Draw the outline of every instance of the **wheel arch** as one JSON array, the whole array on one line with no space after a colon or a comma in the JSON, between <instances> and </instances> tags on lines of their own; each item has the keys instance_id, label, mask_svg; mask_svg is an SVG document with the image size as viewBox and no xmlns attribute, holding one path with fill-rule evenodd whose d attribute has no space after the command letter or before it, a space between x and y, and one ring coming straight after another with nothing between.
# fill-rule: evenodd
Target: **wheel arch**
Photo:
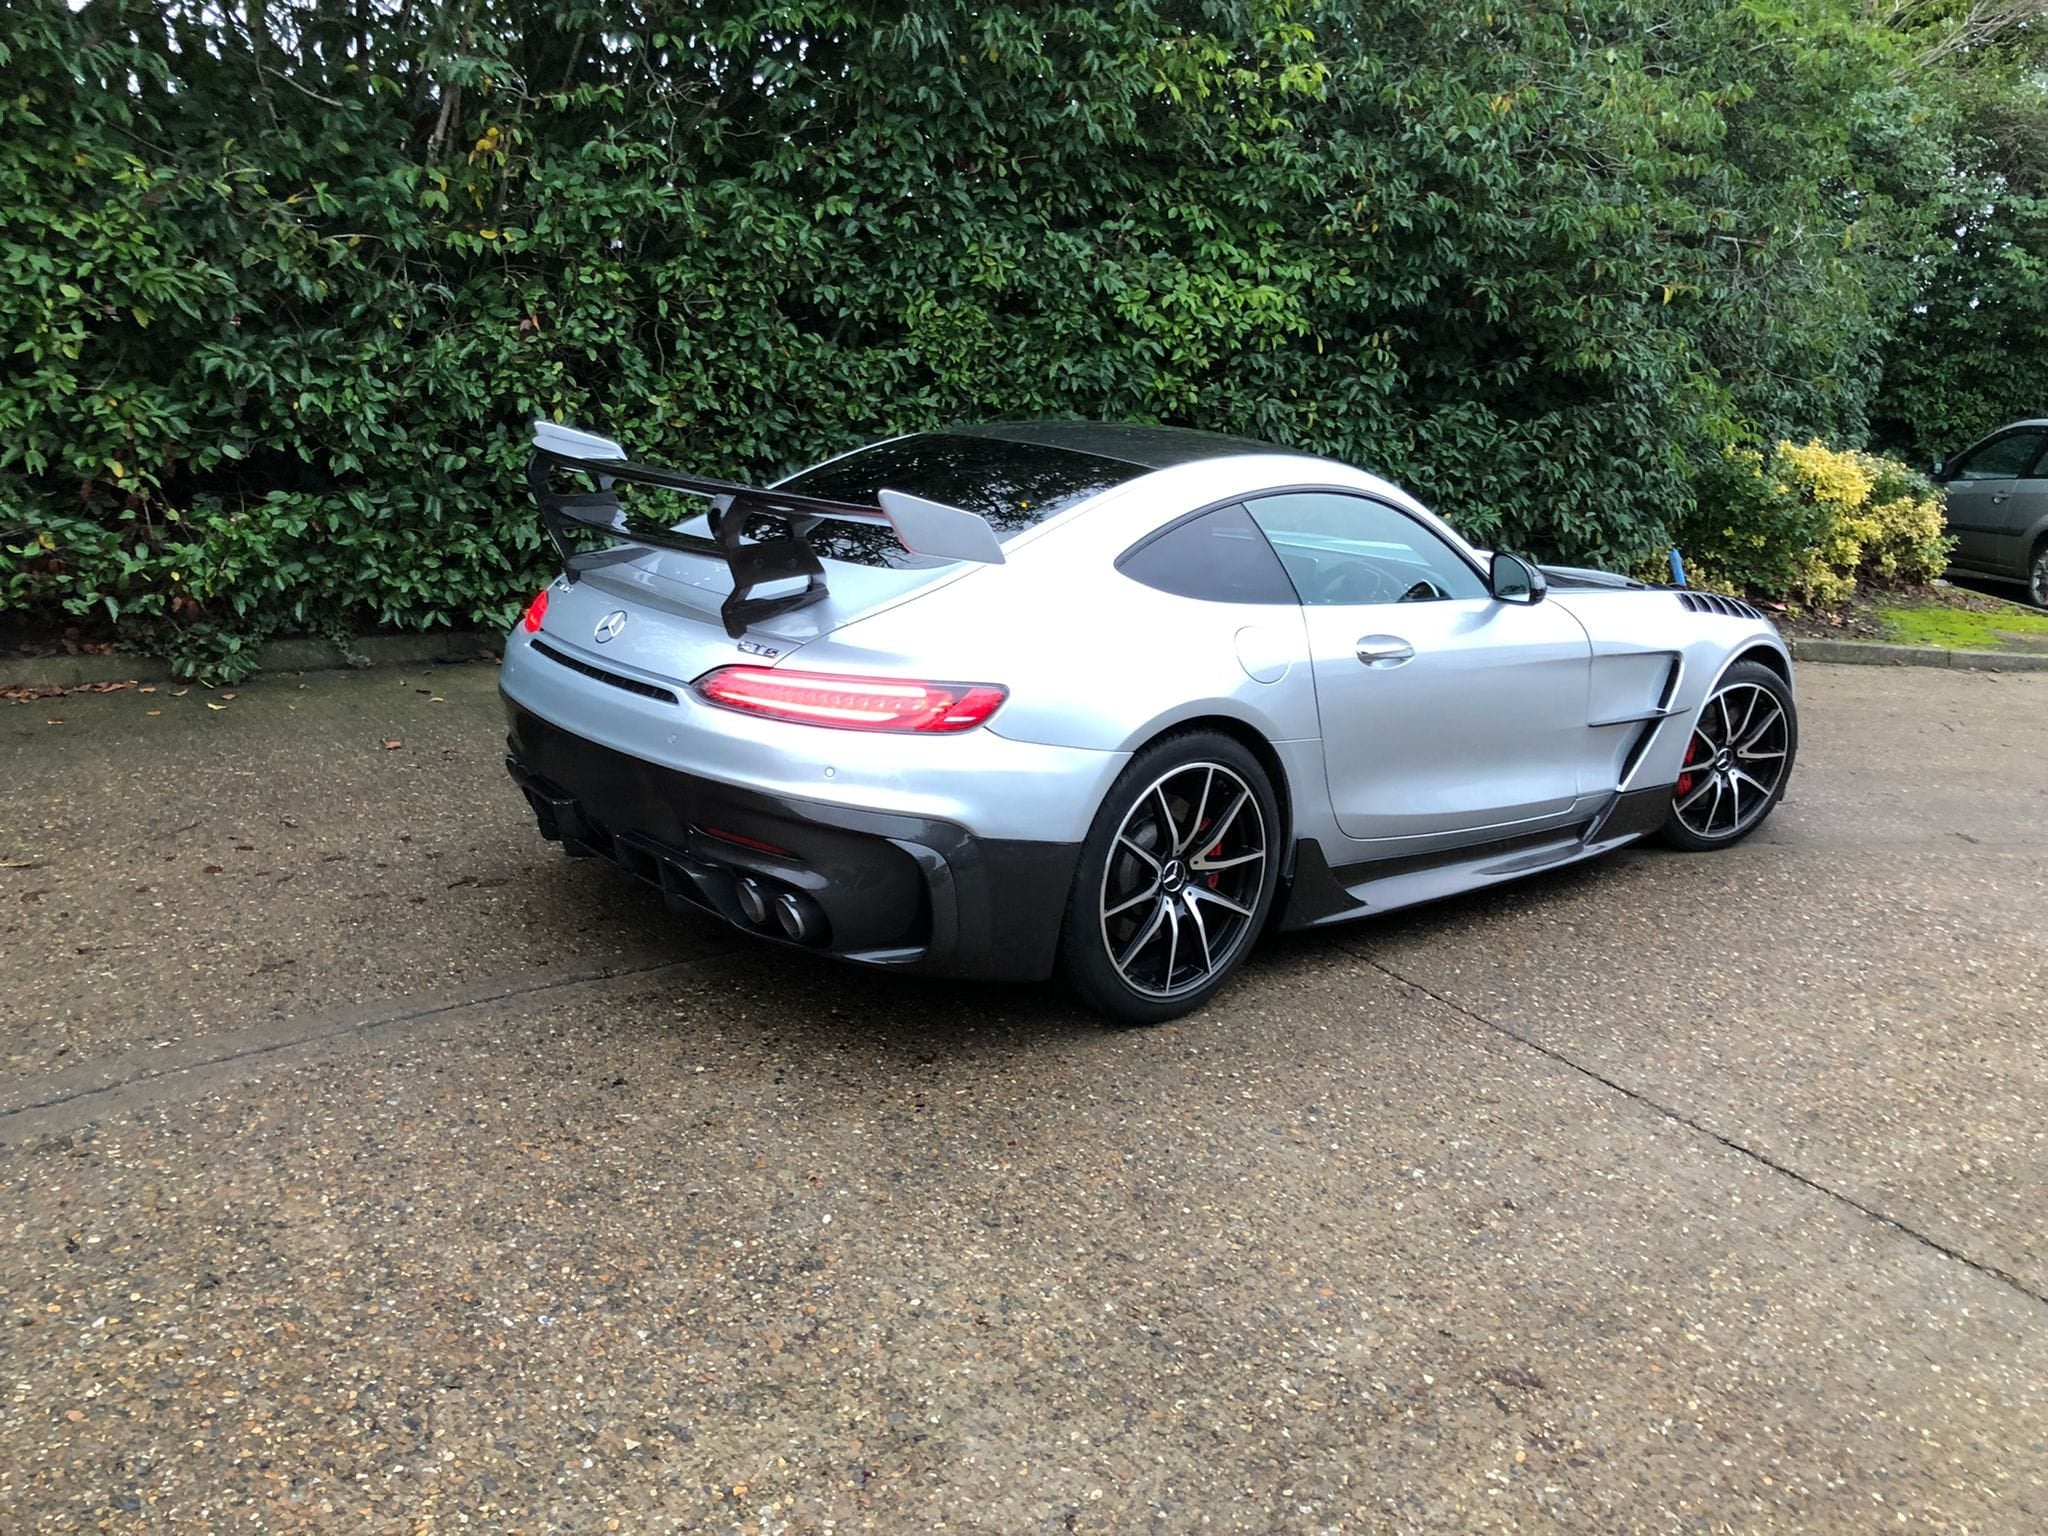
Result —
<instances>
[{"instance_id":1,"label":"wheel arch","mask_svg":"<svg viewBox=\"0 0 2048 1536\"><path fill-rule=\"evenodd\" d=\"M1792 681L1792 671L1790 661L1782 649L1771 644L1759 642L1748 646L1734 655L1721 670L1722 674L1734 666L1746 661L1753 661L1768 667L1789 685Z\"/></svg>"},{"instance_id":2,"label":"wheel arch","mask_svg":"<svg viewBox=\"0 0 2048 1536\"><path fill-rule=\"evenodd\" d=\"M1202 731L1210 731L1231 738L1250 751L1266 773L1274 794L1282 835L1275 839L1275 847L1292 850L1295 819L1293 793L1281 757L1265 734L1245 720L1223 714L1203 714L1177 720L1157 729L1149 736L1135 743L1131 749L1133 756L1170 737ZM1283 875L1292 872L1283 866Z\"/></svg>"}]
</instances>

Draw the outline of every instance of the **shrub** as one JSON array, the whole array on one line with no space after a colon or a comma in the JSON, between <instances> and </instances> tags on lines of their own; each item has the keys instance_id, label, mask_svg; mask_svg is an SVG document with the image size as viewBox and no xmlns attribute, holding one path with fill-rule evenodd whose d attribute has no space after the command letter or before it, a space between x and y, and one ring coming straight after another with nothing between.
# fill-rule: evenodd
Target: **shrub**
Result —
<instances>
[{"instance_id":1,"label":"shrub","mask_svg":"<svg viewBox=\"0 0 2048 1536\"><path fill-rule=\"evenodd\" d=\"M1930 480L1898 462L1854 450L1832 450L1816 440L1802 445L1782 440L1769 452L1732 448L1698 480L1696 508L1677 530L1691 578L1697 585L1729 587L1764 597L1828 604L1844 601L1865 581L1882 585L1930 580L1945 568L1949 547L1938 492Z\"/></svg>"},{"instance_id":2,"label":"shrub","mask_svg":"<svg viewBox=\"0 0 2048 1536\"><path fill-rule=\"evenodd\" d=\"M1826 520L1822 508L1814 501L1792 497L1763 452L1748 448L1728 448L1697 479L1695 509L1674 529L1691 584L1775 598L1788 596L1799 588L1811 554L1823 538Z\"/></svg>"}]
</instances>

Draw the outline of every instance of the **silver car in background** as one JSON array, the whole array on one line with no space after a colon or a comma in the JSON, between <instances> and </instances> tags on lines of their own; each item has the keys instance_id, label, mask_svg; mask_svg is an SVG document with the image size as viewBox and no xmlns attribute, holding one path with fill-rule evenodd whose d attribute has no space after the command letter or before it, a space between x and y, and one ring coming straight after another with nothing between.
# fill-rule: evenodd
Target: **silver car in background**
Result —
<instances>
[{"instance_id":1,"label":"silver car in background","mask_svg":"<svg viewBox=\"0 0 2048 1536\"><path fill-rule=\"evenodd\" d=\"M616 442L540 423L528 478L565 567L511 632L502 673L510 770L547 837L640 875L680 909L713 913L752 934L877 967L1015 981L1061 975L1095 1008L1126 1021L1166 1020L1208 1000L1267 927L1306 928L1374 914L1583 860L1652 834L1690 850L1724 849L1756 829L1784 793L1798 744L1789 655L1770 622L1737 600L1478 551L1395 484L1337 462L1177 429L1061 422L992 425L902 437L855 451L762 489L632 463Z\"/></svg>"},{"instance_id":2,"label":"silver car in background","mask_svg":"<svg viewBox=\"0 0 2048 1536\"><path fill-rule=\"evenodd\" d=\"M2019 421L1996 431L1958 455L1933 466L1933 477L1943 486L1947 527L1957 542L1949 563L1955 571L2025 584L2030 602L2048 608L2048 420Z\"/></svg>"}]
</instances>

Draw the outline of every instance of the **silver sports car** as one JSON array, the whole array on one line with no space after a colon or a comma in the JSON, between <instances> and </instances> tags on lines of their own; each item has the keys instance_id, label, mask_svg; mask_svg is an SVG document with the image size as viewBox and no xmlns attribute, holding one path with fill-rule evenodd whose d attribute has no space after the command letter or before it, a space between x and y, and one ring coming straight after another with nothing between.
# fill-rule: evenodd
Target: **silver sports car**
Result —
<instances>
[{"instance_id":1,"label":"silver sports car","mask_svg":"<svg viewBox=\"0 0 2048 1536\"><path fill-rule=\"evenodd\" d=\"M508 766L549 840L618 862L681 909L711 913L752 934L874 966L1016 981L1063 975L1089 1005L1129 1021L1162 1021L1198 1007L1224 984L1263 930L1331 924L1574 863L1651 834L1687 850L1723 849L1755 830L1784 793L1798 744L1789 655L1771 623L1739 600L1476 550L1398 486L1338 462L1177 429L1062 422L994 425L900 437L852 452L760 489L634 464L614 441L539 422L528 479L565 567L512 629L501 678L510 721Z\"/></svg>"}]
</instances>

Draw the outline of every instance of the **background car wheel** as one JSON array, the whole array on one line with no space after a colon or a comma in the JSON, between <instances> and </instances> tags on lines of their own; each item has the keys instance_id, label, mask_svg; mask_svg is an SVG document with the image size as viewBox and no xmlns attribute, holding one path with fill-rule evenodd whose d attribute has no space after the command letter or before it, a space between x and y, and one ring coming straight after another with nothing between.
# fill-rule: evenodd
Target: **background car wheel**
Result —
<instances>
[{"instance_id":1,"label":"background car wheel","mask_svg":"<svg viewBox=\"0 0 2048 1536\"><path fill-rule=\"evenodd\" d=\"M2032 603L2043 608L2048 608L2048 539L2044 539L2034 551L2027 572L2027 592Z\"/></svg>"},{"instance_id":2,"label":"background car wheel","mask_svg":"<svg viewBox=\"0 0 2048 1536\"><path fill-rule=\"evenodd\" d=\"M1263 927L1275 893L1282 840L1274 792L1253 753L1228 736L1200 731L1168 738L1138 753L1106 797L1085 843L1064 921L1061 943L1061 971L1082 1000L1100 1012L1131 1023L1156 1023L1186 1014L1210 999L1234 971Z\"/></svg>"},{"instance_id":3,"label":"background car wheel","mask_svg":"<svg viewBox=\"0 0 2048 1536\"><path fill-rule=\"evenodd\" d=\"M1773 669L1756 662L1739 662L1725 671L1695 720L1662 838L1670 845L1693 852L1729 847L1754 831L1776 805L1788 783L1797 748L1797 713L1789 685Z\"/></svg>"}]
</instances>

